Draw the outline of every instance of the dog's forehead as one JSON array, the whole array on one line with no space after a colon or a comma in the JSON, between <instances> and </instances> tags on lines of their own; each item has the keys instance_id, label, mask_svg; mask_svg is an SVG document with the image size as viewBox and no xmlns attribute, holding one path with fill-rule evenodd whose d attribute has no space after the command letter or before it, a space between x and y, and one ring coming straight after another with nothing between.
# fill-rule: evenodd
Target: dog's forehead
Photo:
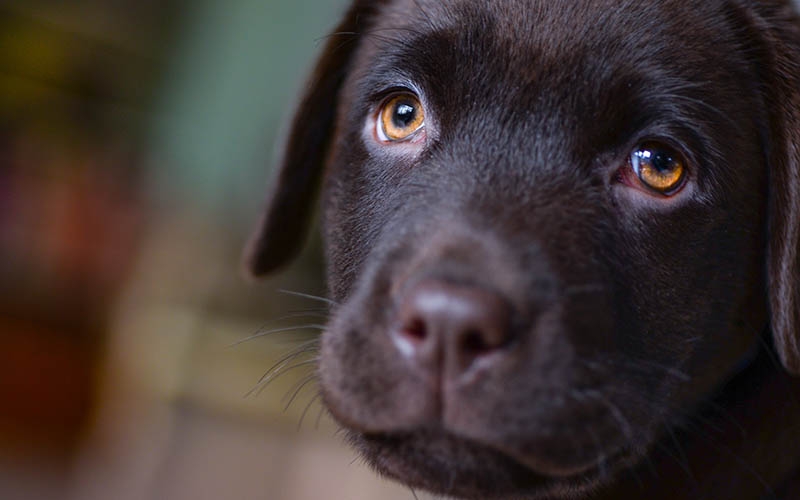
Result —
<instances>
[{"instance_id":1,"label":"dog's forehead","mask_svg":"<svg viewBox=\"0 0 800 500\"><path fill-rule=\"evenodd\" d=\"M440 143L455 151L463 147L473 150L476 144L514 144L502 149L503 154L533 159L530 164L563 168L578 160L587 164L599 152L626 148L634 133L648 126L651 120L691 123L696 110L686 109L701 101L691 90L698 81L741 81L718 56L718 48L710 48L709 39L721 45L732 41L726 29L703 22L724 0L692 1L663 0L555 2L551 0L495 0L488 2L453 0L391 0L358 27L362 34L342 102L342 113L352 110L353 124L362 119L364 98L404 86L419 91L425 98L431 120L440 132ZM682 92L686 98L679 102L660 98ZM497 156L484 147L480 152L497 161ZM472 154L476 163L489 160Z\"/></svg>"},{"instance_id":2,"label":"dog's forehead","mask_svg":"<svg viewBox=\"0 0 800 500\"><path fill-rule=\"evenodd\" d=\"M615 89L615 83L627 77L640 78L643 87L657 91L661 84L670 85L717 80L730 82L739 69L735 54L739 48L731 25L725 22L710 22L726 12L724 0L689 1L667 0L638 0L634 1L592 0L557 2L550 0L494 0L490 2L455 0L392 0L363 28L360 54L356 58L357 72L390 73L400 76L438 78L431 87L448 90L453 95L469 94L480 99L481 82L492 81L491 85L485 85L486 94L495 100L497 89L502 86L510 100L506 104L513 105L513 98L532 96L531 90L560 93L568 85L570 96L580 95L581 90Z\"/></svg>"},{"instance_id":3,"label":"dog's forehead","mask_svg":"<svg viewBox=\"0 0 800 500\"><path fill-rule=\"evenodd\" d=\"M673 122L693 125L702 113L695 103L706 102L706 108L723 107L741 94L740 84L749 70L732 21L734 8L726 9L726 0L640 0L634 1L592 0L557 2L550 0L495 0L490 3L459 0L390 0L362 29L362 39L350 82L358 82L354 96L413 82L438 109L448 109L446 118L462 138L490 132L508 138L503 128L562 140L552 147L566 150L562 141L584 136L580 147L613 146L610 142L623 140L631 128L642 128L647 120L673 118ZM716 82L720 90L714 95L701 94L709 82ZM572 131L556 137L552 130Z\"/></svg>"},{"instance_id":4,"label":"dog's forehead","mask_svg":"<svg viewBox=\"0 0 800 500\"><path fill-rule=\"evenodd\" d=\"M542 44L566 46L602 40L606 45L615 41L608 36L616 29L619 40L634 41L631 31L647 40L670 34L682 36L687 39L702 37L708 26L708 20L716 17L709 14L718 11L724 0L578 0L570 2L559 2L551 0L493 0L489 2L477 2L469 0L389 0L378 16L376 28L382 31L396 29L407 30L419 33L434 31L464 30L470 27L485 29L486 35L498 40L510 40L519 46L534 46Z\"/></svg>"}]
</instances>

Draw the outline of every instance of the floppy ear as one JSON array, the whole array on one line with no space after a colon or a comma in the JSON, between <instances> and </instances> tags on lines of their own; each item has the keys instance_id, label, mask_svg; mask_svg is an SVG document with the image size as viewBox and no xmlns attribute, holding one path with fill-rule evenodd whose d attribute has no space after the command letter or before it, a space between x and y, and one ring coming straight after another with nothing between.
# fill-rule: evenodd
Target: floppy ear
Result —
<instances>
[{"instance_id":1,"label":"floppy ear","mask_svg":"<svg viewBox=\"0 0 800 500\"><path fill-rule=\"evenodd\" d=\"M769 223L768 278L772 334L778 353L785 368L794 374L800 375L800 18L791 11L790 2L783 2L783 8L779 7L767 18L772 27L768 42L770 55L769 74L767 85L768 99L767 105L771 113L769 159Z\"/></svg>"},{"instance_id":2,"label":"floppy ear","mask_svg":"<svg viewBox=\"0 0 800 500\"><path fill-rule=\"evenodd\" d=\"M345 17L328 40L294 116L281 158L274 174L264 210L257 228L246 247L244 255L244 266L247 272L254 276L262 276L288 263L301 249L305 240L322 177L326 157L332 138L340 88L348 72L352 55L357 44L359 28L372 13L376 1L357 0L350 8Z\"/></svg>"}]
</instances>

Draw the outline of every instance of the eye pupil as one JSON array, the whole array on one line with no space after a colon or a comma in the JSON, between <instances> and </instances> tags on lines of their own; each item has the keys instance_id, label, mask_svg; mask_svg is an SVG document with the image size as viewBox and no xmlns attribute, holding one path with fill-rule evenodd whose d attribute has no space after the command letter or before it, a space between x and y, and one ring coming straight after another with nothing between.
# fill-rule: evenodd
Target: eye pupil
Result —
<instances>
[{"instance_id":1,"label":"eye pupil","mask_svg":"<svg viewBox=\"0 0 800 500\"><path fill-rule=\"evenodd\" d=\"M404 93L391 98L381 108L378 115L378 132L383 141L398 142L409 140L414 137L420 137L416 132L423 128L425 120L424 108L416 96Z\"/></svg>"},{"instance_id":2,"label":"eye pupil","mask_svg":"<svg viewBox=\"0 0 800 500\"><path fill-rule=\"evenodd\" d=\"M412 105L408 103L397 103L392 119L393 125L401 129L407 128L414 123L416 116L416 108Z\"/></svg>"},{"instance_id":3,"label":"eye pupil","mask_svg":"<svg viewBox=\"0 0 800 500\"><path fill-rule=\"evenodd\" d=\"M672 171L676 168L676 163L672 156L666 151L662 151L656 150L652 155L650 161L653 167L660 173L668 173Z\"/></svg>"},{"instance_id":4,"label":"eye pupil","mask_svg":"<svg viewBox=\"0 0 800 500\"><path fill-rule=\"evenodd\" d=\"M666 145L654 142L647 142L638 147L631 156L631 166L641 182L650 189L669 196L682 186L686 174L685 163L680 154Z\"/></svg>"}]
</instances>

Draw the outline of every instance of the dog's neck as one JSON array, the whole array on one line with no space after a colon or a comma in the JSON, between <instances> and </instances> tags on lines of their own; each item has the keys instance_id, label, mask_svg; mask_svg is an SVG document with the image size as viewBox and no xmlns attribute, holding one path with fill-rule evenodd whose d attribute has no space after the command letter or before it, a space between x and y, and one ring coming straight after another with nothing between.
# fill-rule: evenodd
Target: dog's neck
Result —
<instances>
[{"instance_id":1,"label":"dog's neck","mask_svg":"<svg viewBox=\"0 0 800 500\"><path fill-rule=\"evenodd\" d=\"M780 366L775 354L764 348L750 365L732 379L712 401L703 404L695 414L689 416L676 428L668 431L643 464L625 474L615 483L604 489L597 498L613 500L640 498L672 500L677 498L740 499L770 498L783 500L800 499L797 487L800 482L800 379L789 376Z\"/></svg>"}]
</instances>

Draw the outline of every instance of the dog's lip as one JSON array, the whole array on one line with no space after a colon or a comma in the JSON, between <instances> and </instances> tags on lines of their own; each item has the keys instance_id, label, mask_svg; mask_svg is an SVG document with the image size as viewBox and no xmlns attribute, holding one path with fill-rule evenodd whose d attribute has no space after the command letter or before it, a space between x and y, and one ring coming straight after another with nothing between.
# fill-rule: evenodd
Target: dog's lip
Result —
<instances>
[{"instance_id":1,"label":"dog's lip","mask_svg":"<svg viewBox=\"0 0 800 500\"><path fill-rule=\"evenodd\" d=\"M404 447L421 448L420 443L429 443L425 436L454 443L458 443L469 449L478 450L483 454L495 457L496 461L513 464L541 484L563 484L572 487L591 481L601 480L621 465L632 462L638 453L630 447L622 444L607 450L593 461L568 467L548 466L543 459L525 455L520 451L490 440L464 434L449 428L441 423L398 429L365 428L362 424L338 412L336 406L328 402L327 407L332 416L348 431L351 437L359 438L379 446L382 459L396 464L403 460L399 455L391 458L392 452L386 453L387 449Z\"/></svg>"},{"instance_id":2,"label":"dog's lip","mask_svg":"<svg viewBox=\"0 0 800 500\"><path fill-rule=\"evenodd\" d=\"M454 473L448 466L453 464L448 457L437 454L415 453L410 456L402 451L411 448L420 448L420 443L430 444L434 440L412 433L377 433L365 434L352 431L350 435L351 441L361 443L367 446L358 446L377 470L383 474L400 479L413 487L425 489L438 494L453 495L463 494L464 484L470 480L475 481L493 474L487 474L487 470L495 469L502 472L506 479L498 484L496 494L503 499L509 493L501 491L513 483L516 490L521 486L527 492L547 490L551 486L555 485L555 480L530 469L515 459L491 447L445 433L438 434L438 441L451 443L460 449L458 464L463 466L465 454L472 455L480 466ZM450 476L446 484L435 476L444 470ZM482 498L490 498L489 489L477 488ZM431 462L435 463L438 461L444 462L437 466L431 466ZM476 491L468 491L474 495Z\"/></svg>"},{"instance_id":3,"label":"dog's lip","mask_svg":"<svg viewBox=\"0 0 800 500\"><path fill-rule=\"evenodd\" d=\"M483 454L496 457L497 461L508 462L525 471L532 480L543 485L567 485L574 487L592 480L602 480L617 466L628 463L636 456L635 452L624 445L608 450L592 462L567 468L559 468L545 465L543 460L531 457L526 457L520 452L498 444L457 434L442 428L395 432L361 432L351 429L351 432L370 442L386 447L409 445L414 446L414 441L418 442L430 436L435 436L435 438L461 444L468 448L478 450ZM384 451L383 457L387 458Z\"/></svg>"}]
</instances>

